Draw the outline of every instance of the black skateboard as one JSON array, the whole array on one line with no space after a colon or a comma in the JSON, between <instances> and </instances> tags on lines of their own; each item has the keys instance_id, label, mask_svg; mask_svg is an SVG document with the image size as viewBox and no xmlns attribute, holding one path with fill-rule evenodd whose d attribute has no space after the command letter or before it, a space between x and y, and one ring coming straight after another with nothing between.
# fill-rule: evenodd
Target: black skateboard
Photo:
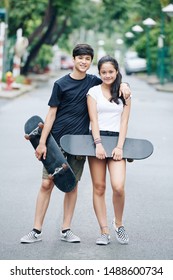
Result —
<instances>
[{"instance_id":1,"label":"black skateboard","mask_svg":"<svg viewBox=\"0 0 173 280\"><path fill-rule=\"evenodd\" d=\"M64 135L60 140L60 144L64 151L68 153L73 155L88 156L95 156L95 146L92 135ZM123 149L123 158L130 160L139 160L147 158L153 153L153 146L151 142L147 140L141 139L126 138L125 141ZM117 143L118 139L118 137L110 136L101 136L103 146L107 154L107 157L111 158L112 156L112 151L115 147Z\"/></svg>"},{"instance_id":2,"label":"black skateboard","mask_svg":"<svg viewBox=\"0 0 173 280\"><path fill-rule=\"evenodd\" d=\"M41 158L41 160L46 169L49 174L49 179L53 179L54 183L61 191L65 192L69 192L73 190L76 185L76 179L74 174L63 154L60 148L51 134L50 134L47 139L46 145L47 147L47 152L46 159ZM44 126L43 121L39 116L32 116L31 118L26 121L24 128L25 134L25 138L31 142L32 146L36 149L39 143L40 138L43 126Z\"/></svg>"}]
</instances>

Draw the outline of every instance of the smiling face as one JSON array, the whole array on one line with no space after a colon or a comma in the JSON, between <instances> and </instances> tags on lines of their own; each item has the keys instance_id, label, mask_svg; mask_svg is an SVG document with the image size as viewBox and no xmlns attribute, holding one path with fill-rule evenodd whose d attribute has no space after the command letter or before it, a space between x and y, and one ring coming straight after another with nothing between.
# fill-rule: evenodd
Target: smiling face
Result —
<instances>
[{"instance_id":1,"label":"smiling face","mask_svg":"<svg viewBox=\"0 0 173 280\"><path fill-rule=\"evenodd\" d=\"M118 72L115 68L113 64L110 62L105 62L101 65L99 73L102 80L104 84L109 85L111 85L115 80L117 76Z\"/></svg>"},{"instance_id":2,"label":"smiling face","mask_svg":"<svg viewBox=\"0 0 173 280\"><path fill-rule=\"evenodd\" d=\"M91 56L89 55L77 55L79 56L75 56L73 60L74 62L74 66L75 70L79 72L84 73L88 70L91 64L92 60Z\"/></svg>"}]
</instances>

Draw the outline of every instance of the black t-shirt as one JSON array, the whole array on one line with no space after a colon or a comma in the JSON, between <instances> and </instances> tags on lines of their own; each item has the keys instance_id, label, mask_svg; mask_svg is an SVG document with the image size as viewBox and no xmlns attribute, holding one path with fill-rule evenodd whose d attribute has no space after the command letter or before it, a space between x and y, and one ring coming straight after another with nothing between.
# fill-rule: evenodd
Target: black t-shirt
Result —
<instances>
[{"instance_id":1,"label":"black t-shirt","mask_svg":"<svg viewBox=\"0 0 173 280\"><path fill-rule=\"evenodd\" d=\"M70 75L66 75L55 82L53 87L52 94L48 103L49 107L58 107L56 118L53 125L51 133L52 133L55 139L58 143L61 137L66 134L88 134L89 124L89 119L87 107L86 96L87 93L90 88L101 83L101 80L97 77L95 75L87 74L84 79L80 80L76 80L70 77Z\"/></svg>"}]
</instances>

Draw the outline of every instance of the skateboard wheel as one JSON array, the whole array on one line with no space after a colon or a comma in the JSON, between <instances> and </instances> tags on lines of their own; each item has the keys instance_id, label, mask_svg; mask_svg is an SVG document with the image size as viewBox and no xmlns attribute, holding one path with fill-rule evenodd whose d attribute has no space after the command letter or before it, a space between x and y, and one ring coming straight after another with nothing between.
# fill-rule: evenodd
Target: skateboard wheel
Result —
<instances>
[{"instance_id":1,"label":"skateboard wheel","mask_svg":"<svg viewBox=\"0 0 173 280\"><path fill-rule=\"evenodd\" d=\"M29 140L30 138L31 137L27 134L24 135L26 136L24 136L26 140Z\"/></svg>"},{"instance_id":2,"label":"skateboard wheel","mask_svg":"<svg viewBox=\"0 0 173 280\"><path fill-rule=\"evenodd\" d=\"M68 169L68 165L64 163L63 162L62 166L64 170Z\"/></svg>"},{"instance_id":3,"label":"skateboard wheel","mask_svg":"<svg viewBox=\"0 0 173 280\"><path fill-rule=\"evenodd\" d=\"M51 180L55 179L54 178L51 173L50 175L49 173L48 178Z\"/></svg>"},{"instance_id":4,"label":"skateboard wheel","mask_svg":"<svg viewBox=\"0 0 173 280\"><path fill-rule=\"evenodd\" d=\"M135 160L131 159L127 159L127 161L131 163L132 162Z\"/></svg>"},{"instance_id":5,"label":"skateboard wheel","mask_svg":"<svg viewBox=\"0 0 173 280\"><path fill-rule=\"evenodd\" d=\"M42 122L39 122L38 124L39 128L43 129L44 125Z\"/></svg>"}]
</instances>

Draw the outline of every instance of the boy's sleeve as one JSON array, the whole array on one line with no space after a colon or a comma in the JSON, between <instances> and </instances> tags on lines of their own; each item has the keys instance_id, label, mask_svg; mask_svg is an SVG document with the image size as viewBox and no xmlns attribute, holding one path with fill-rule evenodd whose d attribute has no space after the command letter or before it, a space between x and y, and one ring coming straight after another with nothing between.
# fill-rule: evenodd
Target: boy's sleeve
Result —
<instances>
[{"instance_id":1,"label":"boy's sleeve","mask_svg":"<svg viewBox=\"0 0 173 280\"><path fill-rule=\"evenodd\" d=\"M51 96L49 100L48 105L51 107L58 107L61 101L62 97L62 92L60 86L55 82L53 87Z\"/></svg>"}]
</instances>

